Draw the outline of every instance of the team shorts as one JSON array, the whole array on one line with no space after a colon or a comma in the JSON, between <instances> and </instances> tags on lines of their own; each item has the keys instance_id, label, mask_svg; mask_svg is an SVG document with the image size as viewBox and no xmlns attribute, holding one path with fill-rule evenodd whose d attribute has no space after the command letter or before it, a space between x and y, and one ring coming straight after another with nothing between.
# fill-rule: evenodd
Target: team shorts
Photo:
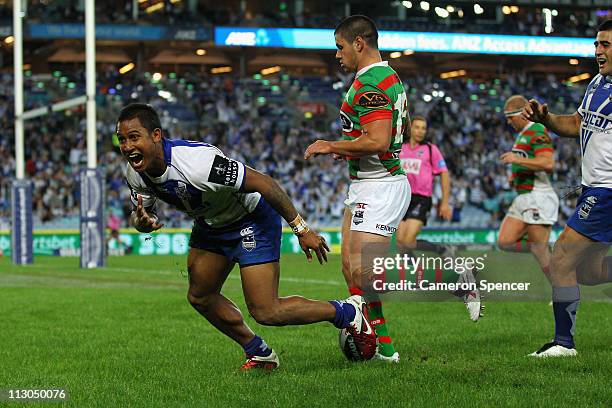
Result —
<instances>
[{"instance_id":1,"label":"team shorts","mask_svg":"<svg viewBox=\"0 0 612 408\"><path fill-rule=\"evenodd\" d=\"M527 224L553 225L558 221L559 201L557 194L553 191L531 191L531 192L518 195L513 201L507 213L507 216L519 219Z\"/></svg>"},{"instance_id":2,"label":"team shorts","mask_svg":"<svg viewBox=\"0 0 612 408\"><path fill-rule=\"evenodd\" d=\"M242 267L279 261L282 229L280 216L262 197L254 211L236 222L222 228L214 228L195 221L192 231L189 244L191 248L206 250L225 256Z\"/></svg>"},{"instance_id":3,"label":"team shorts","mask_svg":"<svg viewBox=\"0 0 612 408\"><path fill-rule=\"evenodd\" d=\"M371 233L383 236L390 237L394 234L409 205L411 192L409 183L406 178L402 176L389 181L373 180L362 180L352 183L349 188L348 197L344 202L352 214L350 230Z\"/></svg>"},{"instance_id":4,"label":"team shorts","mask_svg":"<svg viewBox=\"0 0 612 408\"><path fill-rule=\"evenodd\" d=\"M567 225L581 234L597 242L612 243L612 189L601 187L590 187L582 186L582 192L577 203L576 209L572 217L568 220Z\"/></svg>"},{"instance_id":5,"label":"team shorts","mask_svg":"<svg viewBox=\"0 0 612 408\"><path fill-rule=\"evenodd\" d=\"M402 220L412 219L416 219L422 221L423 225L427 225L427 220L432 207L432 199L431 197L415 194L410 197L410 203L408 209L404 215Z\"/></svg>"}]
</instances>

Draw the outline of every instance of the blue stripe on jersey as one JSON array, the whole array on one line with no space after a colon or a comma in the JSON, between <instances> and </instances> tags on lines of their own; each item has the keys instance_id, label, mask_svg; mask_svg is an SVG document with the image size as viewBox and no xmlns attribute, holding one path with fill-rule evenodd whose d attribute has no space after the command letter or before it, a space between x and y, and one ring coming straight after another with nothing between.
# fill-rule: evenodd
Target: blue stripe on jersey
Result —
<instances>
[{"instance_id":1,"label":"blue stripe on jersey","mask_svg":"<svg viewBox=\"0 0 612 408\"><path fill-rule=\"evenodd\" d=\"M162 183L156 183L151 180L144 174L138 173L141 178L150 190L154 193L156 197L195 218L211 205L203 200L203 192L191 184L178 180L168 180Z\"/></svg>"},{"instance_id":2,"label":"blue stripe on jersey","mask_svg":"<svg viewBox=\"0 0 612 408\"><path fill-rule=\"evenodd\" d=\"M589 84L581 105L582 115L581 132L580 137L582 154L584 155L585 151L593 133L606 131L611 122L612 108L612 82L607 78L598 76Z\"/></svg>"},{"instance_id":3,"label":"blue stripe on jersey","mask_svg":"<svg viewBox=\"0 0 612 408\"><path fill-rule=\"evenodd\" d=\"M193 141L185 140L174 140L163 138L162 142L164 154L164 159L167 165L171 165L172 152L172 148L175 147L216 147L212 145L202 142Z\"/></svg>"}]
</instances>

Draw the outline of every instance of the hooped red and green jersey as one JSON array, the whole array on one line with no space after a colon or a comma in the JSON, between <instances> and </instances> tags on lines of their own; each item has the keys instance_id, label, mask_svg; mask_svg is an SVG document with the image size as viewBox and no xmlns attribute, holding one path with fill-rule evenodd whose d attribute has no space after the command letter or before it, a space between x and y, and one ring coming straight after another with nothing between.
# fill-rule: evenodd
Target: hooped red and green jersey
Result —
<instances>
[{"instance_id":1,"label":"hooped red and green jersey","mask_svg":"<svg viewBox=\"0 0 612 408\"><path fill-rule=\"evenodd\" d=\"M389 147L386 152L382 154L360 157L347 157L348 166L351 180L372 179L381 179L405 174L398 155L402 145L402 140L408 117L406 93L397 73L385 61L369 65L361 69L357 74L349 90L346 95L340 110L343 140L353 140L359 138L362 134L363 126L373 121L388 119L392 121L392 130Z\"/></svg>"},{"instance_id":2,"label":"hooped red and green jersey","mask_svg":"<svg viewBox=\"0 0 612 408\"><path fill-rule=\"evenodd\" d=\"M540 152L553 152L553 145L547 129L541 124L537 123L530 123L519 133L515 141L512 151L524 158L535 158ZM551 174L544 171L535 171L513 162L512 167L512 184L518 194L528 193L534 190L553 190L551 179Z\"/></svg>"}]
</instances>

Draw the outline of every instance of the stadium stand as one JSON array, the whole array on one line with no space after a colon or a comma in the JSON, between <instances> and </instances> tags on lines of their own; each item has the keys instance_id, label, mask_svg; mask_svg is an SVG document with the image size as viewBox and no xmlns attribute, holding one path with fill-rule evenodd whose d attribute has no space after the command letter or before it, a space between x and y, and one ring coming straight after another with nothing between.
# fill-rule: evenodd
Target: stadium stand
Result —
<instances>
[{"instance_id":1,"label":"stadium stand","mask_svg":"<svg viewBox=\"0 0 612 408\"><path fill-rule=\"evenodd\" d=\"M302 156L305 147L317 138L337 139L340 132L336 114L348 77L292 77L282 73L269 77L258 75L246 78L197 74L180 75L168 74L158 80L149 73L119 76L114 69L98 72L98 122L100 162L106 172L108 210L126 221L129 210L128 191L123 179L124 163L111 143L118 111L127 101L151 102L162 114L162 124L168 137L201 140L217 145L228 155L277 178L297 203L299 208L316 227L340 226L347 179L345 165L326 159L304 162ZM453 177L453 205L455 212L452 224L439 221L432 215L431 226L487 227L498 225L513 197L508 182L509 169L498 161L499 155L511 148L514 138L501 113L504 99L518 92L544 100L552 93L557 97L549 103L553 112L572 112L579 103L585 85L563 85L551 77L537 79L518 74L489 80L456 79L445 80L429 77L403 78L409 97L410 113L425 115L430 123L429 139L441 147ZM35 228L75 228L78 224L78 170L85 162L84 140L85 128L84 113L78 109L38 118L26 123L26 137L29 142L26 147L26 172L34 184ZM0 139L0 230L8 226L10 181L14 174L11 75L4 74L0 83L0 130L5 137ZM26 75L26 102L29 109L79 94L83 83L80 73L72 75L57 72L47 75ZM556 139L557 163L553 182L561 194L579 182L579 151L575 142ZM164 208L162 216L168 226L187 226L185 217ZM571 196L562 200L561 219L565 220L573 207ZM319 116L303 110L312 108L324 106ZM434 203L440 199L439 186L434 193Z\"/></svg>"},{"instance_id":2,"label":"stadium stand","mask_svg":"<svg viewBox=\"0 0 612 408\"><path fill-rule=\"evenodd\" d=\"M385 6L375 8L357 3L351 4L351 13L364 13L374 18L380 29L437 32L456 32L536 35L593 36L597 23L611 17L611 10L604 8L596 9L596 19L592 18L594 9L582 7L560 7L548 6L555 11L552 32L545 31L543 6L524 4L510 12L502 12L502 5L483 4L481 14L476 14L471 4L464 2L447 2L455 5L447 17L442 17L431 10L425 11L415 3L413 7L406 9L399 0ZM345 12L344 4L336 2L304 2L302 11L297 11L291 2L278 2L276 7L270 7L269 3L258 1L249 2L243 9L238 2L214 2L210 1L188 2L165 2L162 7L154 12L146 12L147 8L159 2L148 0L138 1L138 12L133 14L133 0L121 0L112 2L97 2L96 7L97 23L131 24L135 16L139 24L147 24L193 26L213 25L283 27L330 28L337 24L337 17ZM34 1L28 8L28 18L35 22L55 23L60 22L83 22L84 15L81 5L72 1L55 0L51 1ZM0 4L0 20L11 20L10 8Z\"/></svg>"}]
</instances>

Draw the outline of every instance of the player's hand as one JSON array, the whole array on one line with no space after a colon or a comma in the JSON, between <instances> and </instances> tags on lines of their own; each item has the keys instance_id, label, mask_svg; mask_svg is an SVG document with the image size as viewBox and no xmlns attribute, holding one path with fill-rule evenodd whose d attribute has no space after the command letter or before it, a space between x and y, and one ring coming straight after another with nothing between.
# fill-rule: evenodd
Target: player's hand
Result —
<instances>
[{"instance_id":1,"label":"player's hand","mask_svg":"<svg viewBox=\"0 0 612 408\"><path fill-rule=\"evenodd\" d=\"M138 203L136 208L134 222L134 227L140 232L148 233L162 228L163 224L158 223L157 217L149 215L144 208L142 196L138 194Z\"/></svg>"},{"instance_id":2,"label":"player's hand","mask_svg":"<svg viewBox=\"0 0 612 408\"><path fill-rule=\"evenodd\" d=\"M548 115L548 109L547 104L541 104L537 101L535 99L531 99L527 105L522 110L521 114L523 118L532 122L543 123Z\"/></svg>"},{"instance_id":3,"label":"player's hand","mask_svg":"<svg viewBox=\"0 0 612 408\"><path fill-rule=\"evenodd\" d=\"M330 143L329 141L322 140L318 140L308 146L304 154L304 159L307 160L314 155L324 154L328 154L332 153Z\"/></svg>"},{"instance_id":4,"label":"player's hand","mask_svg":"<svg viewBox=\"0 0 612 408\"><path fill-rule=\"evenodd\" d=\"M314 230L310 230L303 235L298 237L299 243L301 248L307 256L308 262L312 262L312 257L311 250L314 251L320 264L327 262L327 253L330 249L324 238L318 234Z\"/></svg>"},{"instance_id":5,"label":"player's hand","mask_svg":"<svg viewBox=\"0 0 612 408\"><path fill-rule=\"evenodd\" d=\"M332 158L336 161L342 161L346 160L346 156L337 154L336 153L332 153Z\"/></svg>"},{"instance_id":6,"label":"player's hand","mask_svg":"<svg viewBox=\"0 0 612 408\"><path fill-rule=\"evenodd\" d=\"M451 207L446 203L442 203L439 208L439 213L440 217L447 221L451 221L453 212Z\"/></svg>"},{"instance_id":7,"label":"player's hand","mask_svg":"<svg viewBox=\"0 0 612 408\"><path fill-rule=\"evenodd\" d=\"M516 163L519 156L516 154L512 152L506 152L500 156L501 161L505 164L509 164Z\"/></svg>"}]
</instances>

